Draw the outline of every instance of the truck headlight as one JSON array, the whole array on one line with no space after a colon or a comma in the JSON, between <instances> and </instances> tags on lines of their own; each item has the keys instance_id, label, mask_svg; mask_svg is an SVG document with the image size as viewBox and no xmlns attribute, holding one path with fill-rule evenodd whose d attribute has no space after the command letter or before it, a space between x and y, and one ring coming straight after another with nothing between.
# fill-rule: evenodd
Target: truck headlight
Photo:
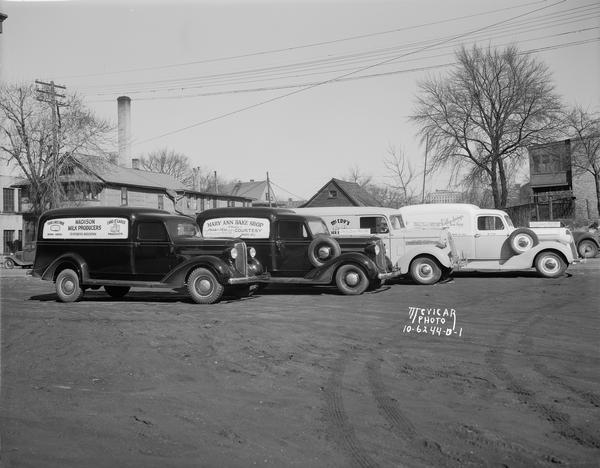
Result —
<instances>
[{"instance_id":1,"label":"truck headlight","mask_svg":"<svg viewBox=\"0 0 600 468\"><path fill-rule=\"evenodd\" d=\"M249 250L249 254L251 258L255 258L256 254L256 251L254 247L250 247Z\"/></svg>"},{"instance_id":2,"label":"truck headlight","mask_svg":"<svg viewBox=\"0 0 600 468\"><path fill-rule=\"evenodd\" d=\"M235 247L230 250L230 255L232 259L236 259L238 256L238 251Z\"/></svg>"}]
</instances>

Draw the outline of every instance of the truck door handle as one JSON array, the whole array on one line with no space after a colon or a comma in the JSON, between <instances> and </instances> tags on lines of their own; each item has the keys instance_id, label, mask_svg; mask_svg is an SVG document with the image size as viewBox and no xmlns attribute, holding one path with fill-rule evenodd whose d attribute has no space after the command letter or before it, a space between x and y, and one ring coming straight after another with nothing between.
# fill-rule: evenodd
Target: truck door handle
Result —
<instances>
[{"instance_id":1,"label":"truck door handle","mask_svg":"<svg viewBox=\"0 0 600 468\"><path fill-rule=\"evenodd\" d=\"M476 238L482 237L481 236L481 234L478 234L478 233L473 236Z\"/></svg>"}]
</instances>

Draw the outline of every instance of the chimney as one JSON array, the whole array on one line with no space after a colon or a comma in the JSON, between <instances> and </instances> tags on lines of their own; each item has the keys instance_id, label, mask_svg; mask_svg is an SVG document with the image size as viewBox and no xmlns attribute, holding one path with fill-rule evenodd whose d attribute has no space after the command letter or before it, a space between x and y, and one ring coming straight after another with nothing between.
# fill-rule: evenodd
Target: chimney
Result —
<instances>
[{"instance_id":1,"label":"chimney","mask_svg":"<svg viewBox=\"0 0 600 468\"><path fill-rule=\"evenodd\" d=\"M139 170L140 168L140 162L138 158L133 158L131 161L131 167L134 169Z\"/></svg>"},{"instance_id":2,"label":"chimney","mask_svg":"<svg viewBox=\"0 0 600 468\"><path fill-rule=\"evenodd\" d=\"M130 159L131 149L131 99L126 96L121 96L117 98L118 106L118 165L125 167Z\"/></svg>"}]
</instances>

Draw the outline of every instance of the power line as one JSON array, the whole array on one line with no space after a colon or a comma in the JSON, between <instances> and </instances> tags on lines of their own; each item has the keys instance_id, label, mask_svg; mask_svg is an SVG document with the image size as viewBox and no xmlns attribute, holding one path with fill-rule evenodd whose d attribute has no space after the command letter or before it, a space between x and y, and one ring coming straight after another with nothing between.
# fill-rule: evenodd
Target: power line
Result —
<instances>
[{"instance_id":1,"label":"power line","mask_svg":"<svg viewBox=\"0 0 600 468\"><path fill-rule=\"evenodd\" d=\"M273 102L301 93L322 85L330 83L385 64L390 63L402 57L426 50L447 41L443 41L423 47L419 50L414 51L401 55L370 65L363 67L328 80L327 80L296 90L229 112L165 133L133 144L139 144L144 143L158 139L218 120ZM566 1L567 0L559 0L559 1L531 11L526 13L520 14L508 19L499 21L458 35L450 40L458 39L497 25L505 23L515 19L521 18L546 9L551 8Z\"/></svg>"},{"instance_id":2,"label":"power line","mask_svg":"<svg viewBox=\"0 0 600 468\"><path fill-rule=\"evenodd\" d=\"M145 90L130 90L124 92L128 95L137 94L143 94L161 92L168 92L189 90L203 88L218 87L228 85L241 85L287 78L299 78L326 73L327 71L317 70L313 72L308 69L307 73L281 76L277 78L273 76L259 77L253 80L249 79L216 83L194 84L186 86L167 88L157 88ZM137 100L146 100L169 99L203 96L234 94L241 90L224 90L222 91L188 94L177 96L145 97L138 97ZM600 27L579 29L518 41L521 43L559 37L571 34L577 34L588 31L600 29ZM441 65L435 65L431 66L425 66L391 72L388 74L396 74L406 72L420 71L428 69L436 68ZM292 87L297 87L298 85L274 85L252 89L258 91L263 91L275 89L282 89ZM404 60L400 63L405 63L417 60L441 58L449 55L447 52L442 54L432 55L415 59ZM555 48L561 48L575 44L579 45L583 43L582 40L563 44L558 44ZM331 70L339 73L355 69L346 67ZM111 92L104 93L88 94L95 96L111 96L115 94ZM496 45L499 47L516 43L512 41L509 43ZM430 50L442 50L447 48L434 48ZM109 101L94 100L90 102L102 102ZM586 42L592 42L597 39L591 39ZM119 95L125 91L120 90Z\"/></svg>"},{"instance_id":3,"label":"power line","mask_svg":"<svg viewBox=\"0 0 600 468\"><path fill-rule=\"evenodd\" d=\"M346 37L325 41L315 42L301 45L234 55L173 64L144 67L108 72L103 72L79 75L69 75L60 77L61 79L70 78L77 78L112 75L132 72L158 70L200 64L212 63L252 57L264 55L274 54L296 50L321 46L361 39L421 28L431 26L492 14L509 10L526 8L526 7L546 2L546 0L540 0L525 4L502 8L479 13L461 16L443 20L388 30Z\"/></svg>"},{"instance_id":4,"label":"power line","mask_svg":"<svg viewBox=\"0 0 600 468\"><path fill-rule=\"evenodd\" d=\"M279 77L288 73L294 73L305 70L322 70L324 74L328 68L337 67L333 64L341 64L346 61L346 66L384 57L415 47L421 47L434 41L440 41L454 36L447 36L443 38L435 38L387 48L364 52L336 56L296 63L231 72L183 78L174 78L141 82L94 85L79 87L85 91L99 86L108 92L92 94L99 95L114 94L108 91L112 88L116 94L126 92L130 94L163 90L172 91L180 91L193 85L215 86L234 82L254 76L265 79ZM486 30L486 36L481 40L489 40L509 35L514 36L515 28L519 33L519 28L524 24L529 24L521 22L514 22L501 28L491 27ZM552 23L545 22L539 23L539 18L551 16L557 13L538 16L528 22L536 21L536 28L529 28L522 33L529 33L541 29L547 29ZM565 25L582 19L591 20L598 17L584 12L582 16L572 18L568 21L561 20L560 25ZM334 69L329 71L333 73L348 70L338 70ZM496 34L488 35L488 31L496 31ZM595 9L600 9L600 5L596 5ZM563 10L558 13L563 13L569 10ZM124 90L127 86L131 89Z\"/></svg>"},{"instance_id":5,"label":"power line","mask_svg":"<svg viewBox=\"0 0 600 468\"><path fill-rule=\"evenodd\" d=\"M136 101L170 100L175 99L187 99L191 98L250 93L271 91L304 87L317 84L319 82L304 82L284 85L259 87L198 93L176 96L137 97ZM334 80L337 83L367 79L379 78L387 76L431 70L448 67L457 64L454 62L448 62L440 64L392 71ZM600 37L586 40L575 41L557 45L541 47L522 51L520 55L540 52L581 45L600 41ZM90 103L109 102L113 102L115 99L100 99L96 100L89 100Z\"/></svg>"}]
</instances>

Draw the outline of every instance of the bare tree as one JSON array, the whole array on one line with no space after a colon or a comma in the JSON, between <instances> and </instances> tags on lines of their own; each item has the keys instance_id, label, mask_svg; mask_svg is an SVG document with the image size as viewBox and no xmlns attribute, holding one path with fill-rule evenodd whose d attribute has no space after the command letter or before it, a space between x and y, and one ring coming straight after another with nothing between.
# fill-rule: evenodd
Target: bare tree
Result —
<instances>
[{"instance_id":1,"label":"bare tree","mask_svg":"<svg viewBox=\"0 0 600 468\"><path fill-rule=\"evenodd\" d=\"M59 118L54 121L51 117L53 111L49 104L40 102L36 99L35 88L31 85L19 85L3 84L0 88L0 156L10 164L16 165L28 181L27 193L31 207L31 213L35 218L45 210L58 206L65 200L68 186L77 181L65 182L64 176L72 172L77 165L77 155L84 154L107 155L106 148L111 144L110 134L113 129L107 121L100 119L84 106L81 100L75 95L68 95L64 102L62 115L56 110Z\"/></svg>"},{"instance_id":2,"label":"bare tree","mask_svg":"<svg viewBox=\"0 0 600 468\"><path fill-rule=\"evenodd\" d=\"M596 198L598 213L600 213L600 113L586 110L580 106L576 106L567 113L565 121L566 125L565 128L571 138L571 162L574 172L581 174L588 172L593 177L595 182Z\"/></svg>"},{"instance_id":3,"label":"bare tree","mask_svg":"<svg viewBox=\"0 0 600 468\"><path fill-rule=\"evenodd\" d=\"M507 166L525 157L525 148L529 145L547 141L555 136L559 128L561 105L559 97L554 91L548 68L530 55L522 54L514 47L498 50L490 48L484 49L475 46L469 50L462 48L457 53L457 65L447 76L429 79L421 83L415 114L410 118L418 125L420 135L429 139L432 163L430 169L450 168L455 174L474 166L486 173L490 183L495 207L502 208L506 206L508 194Z\"/></svg>"},{"instance_id":4,"label":"bare tree","mask_svg":"<svg viewBox=\"0 0 600 468\"><path fill-rule=\"evenodd\" d=\"M400 196L395 201L402 205L410 204L414 202L415 198L415 194L413 185L417 175L414 168L407 159L403 150L398 151L392 144L387 149L388 156L384 160L384 165L388 171L390 171L393 182L388 185L395 191L400 192Z\"/></svg>"},{"instance_id":5,"label":"bare tree","mask_svg":"<svg viewBox=\"0 0 600 468\"><path fill-rule=\"evenodd\" d=\"M189 158L185 155L166 148L161 149L151 152L145 157L140 157L140 164L142 168L151 171L170 175L181 182L188 187L193 188L194 178L194 174L190 165Z\"/></svg>"},{"instance_id":6,"label":"bare tree","mask_svg":"<svg viewBox=\"0 0 600 468\"><path fill-rule=\"evenodd\" d=\"M366 174L362 172L360 168L356 164L352 167L348 169L348 174L342 179L347 181L357 183L360 187L365 187L371 184L372 180L372 176Z\"/></svg>"}]
</instances>

